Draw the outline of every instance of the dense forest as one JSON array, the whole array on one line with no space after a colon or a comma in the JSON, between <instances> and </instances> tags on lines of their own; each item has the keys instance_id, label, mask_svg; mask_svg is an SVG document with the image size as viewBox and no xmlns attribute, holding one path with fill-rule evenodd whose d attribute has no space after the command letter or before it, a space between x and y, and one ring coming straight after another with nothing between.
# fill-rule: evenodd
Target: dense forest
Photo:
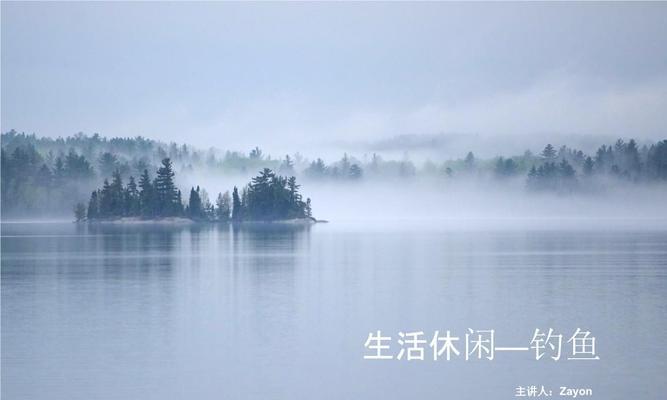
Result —
<instances>
[{"instance_id":1,"label":"dense forest","mask_svg":"<svg viewBox=\"0 0 667 400\"><path fill-rule=\"evenodd\" d=\"M169 215L185 215L195 219L222 220L229 218L263 219L300 217L308 214L308 204L298 194L294 176L305 182L327 182L331 183L392 180L433 179L445 182L478 179L492 180L501 184L510 180L524 180L526 190L532 192L577 193L598 191L608 185L667 184L667 140L638 145L636 141L619 139L615 143L602 145L592 154L564 146L556 147L549 144L537 153L526 150L523 154L482 159L469 152L463 157L436 162L427 160L418 166L411 160L386 160L375 153L358 158L345 154L339 160L327 163L321 157L310 160L298 153L275 159L257 147L246 153L236 151L200 150L184 144L165 143L140 137L107 139L96 134L91 136L80 134L65 138L49 138L12 131L2 134L2 212L4 216L29 216L34 217L70 214L74 204L87 202L94 190L101 206L99 217L123 215L154 217ZM246 187L229 193L221 193L212 203L205 190L190 187L181 194L184 184L166 176L177 172L183 176L204 172L218 176L240 176L248 178L257 171L263 171ZM156 195L151 198L151 207L140 199L149 188ZM102 202L102 193L115 193ZM119 201L122 196L128 197L121 207ZM234 204L243 205L234 213ZM267 192L275 196L268 202ZM155 171L155 177L151 177L148 171ZM169 160L168 168L163 162Z\"/></svg>"},{"instance_id":2,"label":"dense forest","mask_svg":"<svg viewBox=\"0 0 667 400\"><path fill-rule=\"evenodd\" d=\"M137 183L132 175L125 186L120 171L113 171L111 182L105 178L102 188L93 190L87 205L79 203L74 207L76 221L95 221L134 217L145 219L157 219L171 217L184 217L197 221L222 222L262 221L273 221L312 218L311 202L309 198L303 201L295 177L285 177L277 175L266 167L244 187L241 193L234 186L232 196L227 192L218 194L215 204L210 203L205 191L198 186L191 188L187 205L183 204L181 192L174 183L175 174L170 158L164 158L153 180L145 169Z\"/></svg>"}]
</instances>

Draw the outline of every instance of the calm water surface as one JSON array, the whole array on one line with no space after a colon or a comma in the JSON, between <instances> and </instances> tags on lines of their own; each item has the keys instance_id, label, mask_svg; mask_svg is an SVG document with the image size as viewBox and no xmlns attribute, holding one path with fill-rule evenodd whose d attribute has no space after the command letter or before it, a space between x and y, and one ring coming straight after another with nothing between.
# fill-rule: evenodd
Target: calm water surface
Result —
<instances>
[{"instance_id":1,"label":"calm water surface","mask_svg":"<svg viewBox=\"0 0 667 400\"><path fill-rule=\"evenodd\" d=\"M77 226L73 224L2 224L2 399L220 399L485 398L512 399L516 386L543 385L554 390L561 386L590 387L598 399L665 399L667 366L667 231L623 231L457 230L395 225L369 228L358 225L328 224L309 227L249 227L237 230L225 227ZM425 361L363 361L368 333L379 329L396 339L397 332L448 330L462 337L467 329L495 329L497 346L528 346L535 328L552 328L566 335L579 326L594 333L600 361L536 361L530 353L497 353L494 361L472 360L432 361L428 346ZM391 352L398 353L395 340Z\"/></svg>"}]
</instances>

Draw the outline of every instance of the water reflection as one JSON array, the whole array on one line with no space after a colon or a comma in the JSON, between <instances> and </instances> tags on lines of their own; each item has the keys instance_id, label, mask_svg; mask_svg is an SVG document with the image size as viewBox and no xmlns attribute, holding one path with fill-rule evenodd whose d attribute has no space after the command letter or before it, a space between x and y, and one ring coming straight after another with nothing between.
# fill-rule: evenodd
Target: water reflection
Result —
<instances>
[{"instance_id":1,"label":"water reflection","mask_svg":"<svg viewBox=\"0 0 667 400\"><path fill-rule=\"evenodd\" d=\"M665 371L667 350L651 345L651 333L664 331L667 294L667 232L581 232L530 231L457 232L434 229L408 230L397 227L380 232L361 229L343 230L325 225L171 226L149 225L2 224L2 398L53 399L287 398L298 397L329 398L442 398L443 394L464 398L511 397L515 385L527 382L593 385L601 398L630 397L640 387L664 389L652 373L628 377L625 370ZM597 333L603 358L596 365L537 364L521 358L501 357L492 363L462 363L370 364L362 361L363 341L370 330L382 329L392 334L402 330L496 328L504 345L518 345L538 327L568 330L582 325Z\"/></svg>"}]
</instances>

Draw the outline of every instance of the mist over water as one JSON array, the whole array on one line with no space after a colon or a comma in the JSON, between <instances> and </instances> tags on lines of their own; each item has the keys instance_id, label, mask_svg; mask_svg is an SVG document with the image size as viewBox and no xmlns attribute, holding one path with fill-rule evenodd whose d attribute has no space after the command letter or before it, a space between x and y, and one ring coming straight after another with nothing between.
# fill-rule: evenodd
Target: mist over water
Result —
<instances>
[{"instance_id":1,"label":"mist over water","mask_svg":"<svg viewBox=\"0 0 667 400\"><path fill-rule=\"evenodd\" d=\"M606 228L629 228L654 229L667 226L667 188L661 184L627 184L609 180L588 192L556 193L537 193L527 190L525 177L521 176L500 181L487 177L472 176L455 179L421 177L402 179L398 178L366 179L358 182L318 181L301 178L300 183L302 196L312 198L315 218L329 221L334 225L360 222L368 225L369 229L386 224L397 224L455 229L559 229L563 228L580 230ZM236 186L241 187L249 180L251 175L221 175L193 173L183 178L182 182L198 182L212 196Z\"/></svg>"},{"instance_id":2,"label":"mist over water","mask_svg":"<svg viewBox=\"0 0 667 400\"><path fill-rule=\"evenodd\" d=\"M642 226L646 228L664 226L667 207L664 201L667 192L664 187L610 189L604 194L588 194L566 195L526 193L522 188L524 181L520 180L511 185L497 185L486 183L463 185L452 184L434 189L429 183L395 184L373 184L353 186L304 186L304 190L317 199L317 215L324 219L339 221L360 221L369 222L392 221L416 221L429 224L463 228L477 226L490 228L497 226L508 228L516 227L571 228L588 228L617 225L621 226L634 220L637 227Z\"/></svg>"}]
</instances>

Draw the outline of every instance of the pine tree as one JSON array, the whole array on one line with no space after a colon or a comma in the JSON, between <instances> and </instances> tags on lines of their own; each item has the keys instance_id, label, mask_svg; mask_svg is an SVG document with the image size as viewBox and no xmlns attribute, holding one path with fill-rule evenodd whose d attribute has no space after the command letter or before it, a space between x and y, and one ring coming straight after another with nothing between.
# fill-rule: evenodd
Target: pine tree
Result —
<instances>
[{"instance_id":1,"label":"pine tree","mask_svg":"<svg viewBox=\"0 0 667 400\"><path fill-rule=\"evenodd\" d=\"M117 156L109 152L105 152L101 154L98 160L99 170L102 176L107 177L109 176L116 170L120 167Z\"/></svg>"},{"instance_id":2,"label":"pine tree","mask_svg":"<svg viewBox=\"0 0 667 400\"><path fill-rule=\"evenodd\" d=\"M353 180L357 180L362 178L363 172L361 168L358 164L355 163L350 166L349 171L349 178Z\"/></svg>"},{"instance_id":3,"label":"pine tree","mask_svg":"<svg viewBox=\"0 0 667 400\"><path fill-rule=\"evenodd\" d=\"M113 206L111 187L107 179L105 179L101 190L99 196L99 216L103 218L109 217L113 215L112 204Z\"/></svg>"},{"instance_id":4,"label":"pine tree","mask_svg":"<svg viewBox=\"0 0 667 400\"><path fill-rule=\"evenodd\" d=\"M174 205L175 207L175 214L173 215L183 215L183 209L182 194L180 188L178 191L177 189L176 201Z\"/></svg>"},{"instance_id":5,"label":"pine tree","mask_svg":"<svg viewBox=\"0 0 667 400\"><path fill-rule=\"evenodd\" d=\"M50 170L46 164L42 164L42 165L37 173L36 181L38 185L48 190L51 189L53 182L53 175Z\"/></svg>"},{"instance_id":6,"label":"pine tree","mask_svg":"<svg viewBox=\"0 0 667 400\"><path fill-rule=\"evenodd\" d=\"M135 216L139 215L140 211L140 205L139 194L135 180L133 176L130 176L125 192L125 214L129 216Z\"/></svg>"},{"instance_id":7,"label":"pine tree","mask_svg":"<svg viewBox=\"0 0 667 400\"><path fill-rule=\"evenodd\" d=\"M125 198L122 180L122 178L119 171L117 169L112 175L112 181L110 185L110 212L111 216L118 217L123 215L125 210Z\"/></svg>"},{"instance_id":8,"label":"pine tree","mask_svg":"<svg viewBox=\"0 0 667 400\"><path fill-rule=\"evenodd\" d=\"M256 148L252 149L249 155L249 158L252 159L261 160L263 156L263 152L262 151L259 147L254 147Z\"/></svg>"},{"instance_id":9,"label":"pine tree","mask_svg":"<svg viewBox=\"0 0 667 400\"><path fill-rule=\"evenodd\" d=\"M279 168L280 173L286 175L290 175L294 174L294 164L289 155L286 155Z\"/></svg>"},{"instance_id":10,"label":"pine tree","mask_svg":"<svg viewBox=\"0 0 667 400\"><path fill-rule=\"evenodd\" d=\"M240 201L243 210L242 219L266 221L299 218L305 217L305 209L306 205L298 191L299 187L294 176L289 178L276 175L270 169L264 168L257 176L252 179L251 183L244 188Z\"/></svg>"},{"instance_id":11,"label":"pine tree","mask_svg":"<svg viewBox=\"0 0 667 400\"><path fill-rule=\"evenodd\" d=\"M585 160L583 166L583 172L585 176L589 176L592 175L593 171L594 163L591 157L589 155Z\"/></svg>"},{"instance_id":12,"label":"pine tree","mask_svg":"<svg viewBox=\"0 0 667 400\"><path fill-rule=\"evenodd\" d=\"M563 159L559 165L559 171L562 177L566 179L570 179L574 178L576 173L575 172L574 168L569 164L567 160Z\"/></svg>"},{"instance_id":13,"label":"pine tree","mask_svg":"<svg viewBox=\"0 0 667 400\"><path fill-rule=\"evenodd\" d=\"M155 204L154 201L153 188L150 177L147 170L145 168L140 178L139 185L140 189L139 196L140 210L140 214L144 217L150 217L154 215L154 208Z\"/></svg>"},{"instance_id":14,"label":"pine tree","mask_svg":"<svg viewBox=\"0 0 667 400\"><path fill-rule=\"evenodd\" d=\"M204 215L202 207L202 204L200 196L200 189L197 185L197 189L191 188L188 206L188 213L191 219L202 219Z\"/></svg>"},{"instance_id":15,"label":"pine tree","mask_svg":"<svg viewBox=\"0 0 667 400\"><path fill-rule=\"evenodd\" d=\"M317 179L324 177L327 173L327 169L326 165L322 159L318 158L317 160L312 162L308 168L305 171L306 176L310 178Z\"/></svg>"},{"instance_id":16,"label":"pine tree","mask_svg":"<svg viewBox=\"0 0 667 400\"><path fill-rule=\"evenodd\" d=\"M156 177L153 184L156 198L156 214L160 216L169 216L176 215L179 210L177 203L178 192L173 181L174 175L172 164L169 158L162 159L162 166L158 169Z\"/></svg>"},{"instance_id":17,"label":"pine tree","mask_svg":"<svg viewBox=\"0 0 667 400\"><path fill-rule=\"evenodd\" d=\"M99 212L98 193L97 191L93 191L90 198L87 211L87 219L90 220L94 220L98 218L99 218Z\"/></svg>"},{"instance_id":18,"label":"pine tree","mask_svg":"<svg viewBox=\"0 0 667 400\"><path fill-rule=\"evenodd\" d=\"M631 139L625 147L624 152L625 159L626 165L628 172L632 175L635 179L639 173L641 168L640 157L637 145L635 140Z\"/></svg>"},{"instance_id":19,"label":"pine tree","mask_svg":"<svg viewBox=\"0 0 667 400\"><path fill-rule=\"evenodd\" d=\"M312 218L312 210L311 199L309 198L307 198L305 206L305 216L309 218Z\"/></svg>"},{"instance_id":20,"label":"pine tree","mask_svg":"<svg viewBox=\"0 0 667 400\"><path fill-rule=\"evenodd\" d=\"M663 140L650 147L647 154L647 168L648 176L655 179L660 179L664 180L667 179L667 140Z\"/></svg>"},{"instance_id":21,"label":"pine tree","mask_svg":"<svg viewBox=\"0 0 667 400\"><path fill-rule=\"evenodd\" d=\"M552 145L551 144L547 144L543 150L541 154L542 157L547 160L551 160L556 158L556 151Z\"/></svg>"},{"instance_id":22,"label":"pine tree","mask_svg":"<svg viewBox=\"0 0 667 400\"><path fill-rule=\"evenodd\" d=\"M473 153L469 151L465 158L464 163L465 169L467 170L471 170L474 168L475 164L475 158Z\"/></svg>"},{"instance_id":23,"label":"pine tree","mask_svg":"<svg viewBox=\"0 0 667 400\"><path fill-rule=\"evenodd\" d=\"M243 209L241 201L239 197L238 190L236 186L233 188L232 201L232 220L235 221L240 221L243 217Z\"/></svg>"}]
</instances>

